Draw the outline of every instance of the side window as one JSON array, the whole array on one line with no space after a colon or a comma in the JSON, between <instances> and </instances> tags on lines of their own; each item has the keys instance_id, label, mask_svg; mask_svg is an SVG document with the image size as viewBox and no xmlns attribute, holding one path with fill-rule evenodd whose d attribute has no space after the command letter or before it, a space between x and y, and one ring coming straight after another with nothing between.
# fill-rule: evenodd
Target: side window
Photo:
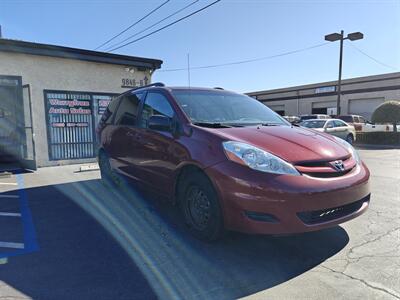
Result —
<instances>
[{"instance_id":1,"label":"side window","mask_svg":"<svg viewBox=\"0 0 400 300\"><path fill-rule=\"evenodd\" d=\"M360 115L359 119L360 123L366 123L366 120L362 117Z\"/></svg>"},{"instance_id":2,"label":"side window","mask_svg":"<svg viewBox=\"0 0 400 300\"><path fill-rule=\"evenodd\" d=\"M134 126L137 124L137 120L138 110L140 103L143 94L134 94L130 95L126 95L121 98L121 103L118 108L118 110L115 117L114 122L116 125L127 126Z\"/></svg>"},{"instance_id":3,"label":"side window","mask_svg":"<svg viewBox=\"0 0 400 300\"><path fill-rule=\"evenodd\" d=\"M141 122L141 127L146 128L148 127L148 121L151 116L156 115L160 115L172 118L174 114L174 112L170 104L167 99L163 94L155 92L148 92L145 102L143 106Z\"/></svg>"},{"instance_id":4,"label":"side window","mask_svg":"<svg viewBox=\"0 0 400 300\"><path fill-rule=\"evenodd\" d=\"M354 119L354 123L359 123L360 122L359 117L355 116L352 118Z\"/></svg>"},{"instance_id":5,"label":"side window","mask_svg":"<svg viewBox=\"0 0 400 300\"><path fill-rule=\"evenodd\" d=\"M338 120L335 120L334 123L335 123L335 127L342 127L347 125L343 122Z\"/></svg>"},{"instance_id":6,"label":"side window","mask_svg":"<svg viewBox=\"0 0 400 300\"><path fill-rule=\"evenodd\" d=\"M102 115L100 123L112 124L111 123L113 118L112 117L116 110L120 101L120 97L116 98L114 98L109 104L103 115Z\"/></svg>"}]
</instances>

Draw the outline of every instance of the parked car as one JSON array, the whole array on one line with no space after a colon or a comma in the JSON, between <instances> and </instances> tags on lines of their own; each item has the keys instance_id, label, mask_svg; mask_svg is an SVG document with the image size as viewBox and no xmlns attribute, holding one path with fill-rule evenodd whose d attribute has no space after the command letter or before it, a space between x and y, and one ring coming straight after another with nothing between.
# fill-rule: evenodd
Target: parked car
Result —
<instances>
[{"instance_id":1,"label":"parked car","mask_svg":"<svg viewBox=\"0 0 400 300\"><path fill-rule=\"evenodd\" d=\"M323 114L312 114L308 115L302 115L298 118L300 118L300 122L307 120L314 119L331 119L331 116Z\"/></svg>"},{"instance_id":2,"label":"parked car","mask_svg":"<svg viewBox=\"0 0 400 300\"><path fill-rule=\"evenodd\" d=\"M296 116L283 116L283 118L292 124L298 124L300 122L300 118Z\"/></svg>"},{"instance_id":3,"label":"parked car","mask_svg":"<svg viewBox=\"0 0 400 300\"><path fill-rule=\"evenodd\" d=\"M336 117L342 120L351 125L354 126L355 130L358 131L362 131L363 124L368 124L373 125L367 121L364 117L357 115L340 115Z\"/></svg>"},{"instance_id":4,"label":"parked car","mask_svg":"<svg viewBox=\"0 0 400 300\"><path fill-rule=\"evenodd\" d=\"M337 118L342 120L349 124L350 125L354 126L356 132L378 132L393 131L393 125L391 124L376 124L372 123L364 118L363 116L357 115L339 115L341 116L337 116Z\"/></svg>"},{"instance_id":5,"label":"parked car","mask_svg":"<svg viewBox=\"0 0 400 300\"><path fill-rule=\"evenodd\" d=\"M313 129L321 132L325 132L335 136L343 139L350 144L354 144L353 143L356 139L356 132L354 127L339 119L322 120L320 119L310 119L312 120L307 120L300 123L300 126Z\"/></svg>"},{"instance_id":6,"label":"parked car","mask_svg":"<svg viewBox=\"0 0 400 300\"><path fill-rule=\"evenodd\" d=\"M312 231L334 226L354 218L366 211L370 197L368 169L352 146L341 139L306 128L293 126L266 106L251 97L219 89L167 87L159 83L125 92L110 103L100 122L98 131L100 144L98 159L103 180L119 186L121 177L127 178L129 182L140 185L169 198L180 207L185 222L192 233L201 239L214 240L222 236L225 230L262 234L282 234Z\"/></svg>"}]
</instances>

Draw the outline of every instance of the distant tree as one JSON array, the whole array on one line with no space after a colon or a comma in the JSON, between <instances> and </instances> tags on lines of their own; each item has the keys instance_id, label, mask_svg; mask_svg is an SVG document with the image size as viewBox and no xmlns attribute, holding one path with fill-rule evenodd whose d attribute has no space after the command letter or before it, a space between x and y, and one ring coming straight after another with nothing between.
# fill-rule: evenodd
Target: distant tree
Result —
<instances>
[{"instance_id":1,"label":"distant tree","mask_svg":"<svg viewBox=\"0 0 400 300\"><path fill-rule=\"evenodd\" d=\"M372 122L377 123L389 123L393 124L393 131L396 132L397 130L397 124L400 124L400 101L387 101L377 107L373 113L372 118Z\"/></svg>"}]
</instances>

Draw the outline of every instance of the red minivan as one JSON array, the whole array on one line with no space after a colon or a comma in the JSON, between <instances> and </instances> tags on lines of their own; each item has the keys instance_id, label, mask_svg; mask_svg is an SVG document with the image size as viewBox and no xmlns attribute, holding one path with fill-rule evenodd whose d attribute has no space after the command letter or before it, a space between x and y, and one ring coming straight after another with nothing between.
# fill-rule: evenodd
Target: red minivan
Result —
<instances>
[{"instance_id":1,"label":"red minivan","mask_svg":"<svg viewBox=\"0 0 400 300\"><path fill-rule=\"evenodd\" d=\"M128 91L113 100L102 117L97 130L99 142L98 157L102 178L115 184L120 183L120 178L124 177L169 198L181 208L184 219L192 233L201 239L216 240L227 230L261 234L286 234L318 230L336 225L357 217L366 211L370 201L369 171L353 147L343 140L327 134L292 125L260 102L250 97L221 89L167 87L159 82L151 85Z\"/></svg>"}]
</instances>

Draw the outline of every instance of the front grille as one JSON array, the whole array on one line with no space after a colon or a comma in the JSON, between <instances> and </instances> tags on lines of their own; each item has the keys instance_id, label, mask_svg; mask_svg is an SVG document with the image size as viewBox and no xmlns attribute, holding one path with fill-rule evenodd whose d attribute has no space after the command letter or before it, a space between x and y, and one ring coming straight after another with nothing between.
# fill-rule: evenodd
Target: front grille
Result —
<instances>
[{"instance_id":1,"label":"front grille","mask_svg":"<svg viewBox=\"0 0 400 300\"><path fill-rule=\"evenodd\" d=\"M350 155L341 159L345 168L345 169L341 171L337 171L332 165L333 161L316 161L300 162L295 165L296 169L303 174L313 177L320 178L332 178L339 177L351 172L356 166L356 161Z\"/></svg>"},{"instance_id":2,"label":"front grille","mask_svg":"<svg viewBox=\"0 0 400 300\"><path fill-rule=\"evenodd\" d=\"M297 213L298 216L305 224L310 225L327 222L349 215L359 210L365 202L369 202L370 198L370 194L368 196L362 199L352 203L337 207L314 211L303 212Z\"/></svg>"},{"instance_id":3,"label":"front grille","mask_svg":"<svg viewBox=\"0 0 400 300\"><path fill-rule=\"evenodd\" d=\"M350 172L353 168L340 172L304 172L302 173L312 177L323 178L330 178L339 177L344 175Z\"/></svg>"},{"instance_id":4,"label":"front grille","mask_svg":"<svg viewBox=\"0 0 400 300\"><path fill-rule=\"evenodd\" d=\"M329 163L332 160L317 160L315 161L304 161L296 163L297 166L306 167L319 167L330 166ZM344 163L350 159L351 159L351 155L346 155L348 156L336 158L339 159L341 159Z\"/></svg>"}]
</instances>

